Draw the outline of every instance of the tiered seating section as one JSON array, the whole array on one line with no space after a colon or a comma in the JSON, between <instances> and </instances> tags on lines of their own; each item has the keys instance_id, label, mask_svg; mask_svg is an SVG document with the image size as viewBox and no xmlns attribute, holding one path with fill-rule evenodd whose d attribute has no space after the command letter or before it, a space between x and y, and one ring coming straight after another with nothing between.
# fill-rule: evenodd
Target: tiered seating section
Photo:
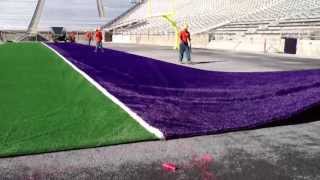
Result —
<instances>
[{"instance_id":1,"label":"tiered seating section","mask_svg":"<svg viewBox=\"0 0 320 180\"><path fill-rule=\"evenodd\" d=\"M281 30L285 27L290 29L290 27L316 27L320 26L320 0L196 0L152 0L151 6L146 0L132 11L128 12L116 21L115 21L106 28L111 29L115 29L115 33L134 34L169 34L174 32L170 24L160 16L175 11L175 18L180 28L185 23L189 24L190 30L193 33L214 32L224 34L238 34L267 33ZM129 26L127 24L144 21L138 26ZM122 26L124 24L128 26Z\"/></svg>"},{"instance_id":2,"label":"tiered seating section","mask_svg":"<svg viewBox=\"0 0 320 180\"><path fill-rule=\"evenodd\" d=\"M37 4L37 0L21 0L17 1L13 0L0 0L0 30L26 30L32 17L33 13L35 10Z\"/></svg>"}]
</instances>

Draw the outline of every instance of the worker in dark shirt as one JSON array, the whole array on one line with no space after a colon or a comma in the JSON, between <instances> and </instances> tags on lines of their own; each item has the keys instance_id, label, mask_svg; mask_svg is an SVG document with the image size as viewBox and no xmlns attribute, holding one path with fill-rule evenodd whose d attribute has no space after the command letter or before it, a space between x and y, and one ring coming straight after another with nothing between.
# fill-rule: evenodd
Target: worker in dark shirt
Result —
<instances>
[{"instance_id":1,"label":"worker in dark shirt","mask_svg":"<svg viewBox=\"0 0 320 180\"><path fill-rule=\"evenodd\" d=\"M85 36L88 41L88 44L90 47L91 43L91 42L93 38L93 33L89 31L85 33Z\"/></svg>"},{"instance_id":2,"label":"worker in dark shirt","mask_svg":"<svg viewBox=\"0 0 320 180\"><path fill-rule=\"evenodd\" d=\"M190 34L188 30L188 26L186 24L182 31L180 31L179 36L180 40L179 53L179 57L180 63L183 63L183 59L185 53L186 54L187 62L190 63L191 63L191 41Z\"/></svg>"},{"instance_id":3,"label":"worker in dark shirt","mask_svg":"<svg viewBox=\"0 0 320 180\"><path fill-rule=\"evenodd\" d=\"M4 38L2 36L2 31L0 31L0 41L4 41Z\"/></svg>"}]
</instances>

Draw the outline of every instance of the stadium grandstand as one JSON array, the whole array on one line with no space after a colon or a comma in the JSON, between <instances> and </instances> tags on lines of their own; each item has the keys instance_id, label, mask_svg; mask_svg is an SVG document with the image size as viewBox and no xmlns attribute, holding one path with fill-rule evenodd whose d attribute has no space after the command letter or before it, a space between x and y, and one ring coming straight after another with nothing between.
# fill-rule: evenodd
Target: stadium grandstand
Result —
<instances>
[{"instance_id":1,"label":"stadium grandstand","mask_svg":"<svg viewBox=\"0 0 320 180\"><path fill-rule=\"evenodd\" d=\"M316 56L320 55L319 49L320 45L319 38L320 40L320 1L314 0L201 0L197 1L187 0L151 0L141 2L115 20L105 26L106 30L112 32L114 42L150 44L156 43L162 45L172 45L175 41L175 30L164 16L169 15L176 23L178 27L182 27L184 23L189 25L194 47L235 50L240 51L273 52L278 53L285 52L286 44L295 43L297 48L287 52L302 55Z\"/></svg>"}]
</instances>

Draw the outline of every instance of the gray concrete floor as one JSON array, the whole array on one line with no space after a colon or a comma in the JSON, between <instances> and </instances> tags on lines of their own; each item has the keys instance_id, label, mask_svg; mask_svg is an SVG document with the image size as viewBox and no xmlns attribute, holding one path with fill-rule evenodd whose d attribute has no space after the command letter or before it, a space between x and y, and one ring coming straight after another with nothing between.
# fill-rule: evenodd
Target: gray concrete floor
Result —
<instances>
[{"instance_id":1,"label":"gray concrete floor","mask_svg":"<svg viewBox=\"0 0 320 180\"><path fill-rule=\"evenodd\" d=\"M275 54L263 54L243 53L237 52L216 50L202 49L192 49L192 59L193 63L191 65L183 64L185 66L189 66L195 68L206 70L218 71L235 72L249 72L272 71L294 70L320 68L320 59L307 58L303 58L297 57L293 55ZM177 51L171 47L146 45L117 44L106 43L105 47L117 50L125 51L129 53L150 57L155 59L159 59L167 62L179 64Z\"/></svg>"},{"instance_id":2,"label":"gray concrete floor","mask_svg":"<svg viewBox=\"0 0 320 180\"><path fill-rule=\"evenodd\" d=\"M317 121L320 113L318 112L307 116L302 116L302 120L309 121L303 123L279 126L214 135L164 141L155 141L79 150L0 159L0 179L123 179L152 180L161 179L191 179L240 180L320 180L320 121ZM320 68L320 59L307 59L278 55L267 55L198 49L193 49L193 65L184 65L207 70L250 72L248 71L272 71ZM110 48L164 60L177 64L175 51L168 47L122 45L118 44L105 44ZM176 172L168 172L162 169L162 163L169 162L176 164L178 168ZM204 166L195 160L207 154L213 157L213 161Z\"/></svg>"}]
</instances>

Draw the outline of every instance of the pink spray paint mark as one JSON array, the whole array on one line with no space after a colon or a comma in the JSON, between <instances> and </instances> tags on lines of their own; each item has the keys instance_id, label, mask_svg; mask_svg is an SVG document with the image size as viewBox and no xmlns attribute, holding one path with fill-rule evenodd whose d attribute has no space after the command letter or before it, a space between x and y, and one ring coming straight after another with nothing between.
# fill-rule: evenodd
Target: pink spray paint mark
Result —
<instances>
[{"instance_id":1,"label":"pink spray paint mark","mask_svg":"<svg viewBox=\"0 0 320 180\"><path fill-rule=\"evenodd\" d=\"M192 158L191 162L186 165L182 165L181 168L182 169L191 169L195 167L196 168L200 170L201 176L203 180L217 180L216 176L212 173L209 170L209 168L210 164L214 162L214 158L209 154L206 154L200 157L194 155ZM168 172L176 172L177 168L177 165L169 162L162 164L163 169Z\"/></svg>"},{"instance_id":2,"label":"pink spray paint mark","mask_svg":"<svg viewBox=\"0 0 320 180\"><path fill-rule=\"evenodd\" d=\"M209 167L211 163L213 163L214 160L212 156L208 154L205 154L200 158L196 156L193 156L191 163L192 166L197 168L199 169L203 180L216 180L216 178L214 174L209 171Z\"/></svg>"},{"instance_id":3,"label":"pink spray paint mark","mask_svg":"<svg viewBox=\"0 0 320 180\"><path fill-rule=\"evenodd\" d=\"M175 172L177 168L177 166L175 164L171 163L163 163L162 165L163 169L169 172Z\"/></svg>"}]
</instances>

